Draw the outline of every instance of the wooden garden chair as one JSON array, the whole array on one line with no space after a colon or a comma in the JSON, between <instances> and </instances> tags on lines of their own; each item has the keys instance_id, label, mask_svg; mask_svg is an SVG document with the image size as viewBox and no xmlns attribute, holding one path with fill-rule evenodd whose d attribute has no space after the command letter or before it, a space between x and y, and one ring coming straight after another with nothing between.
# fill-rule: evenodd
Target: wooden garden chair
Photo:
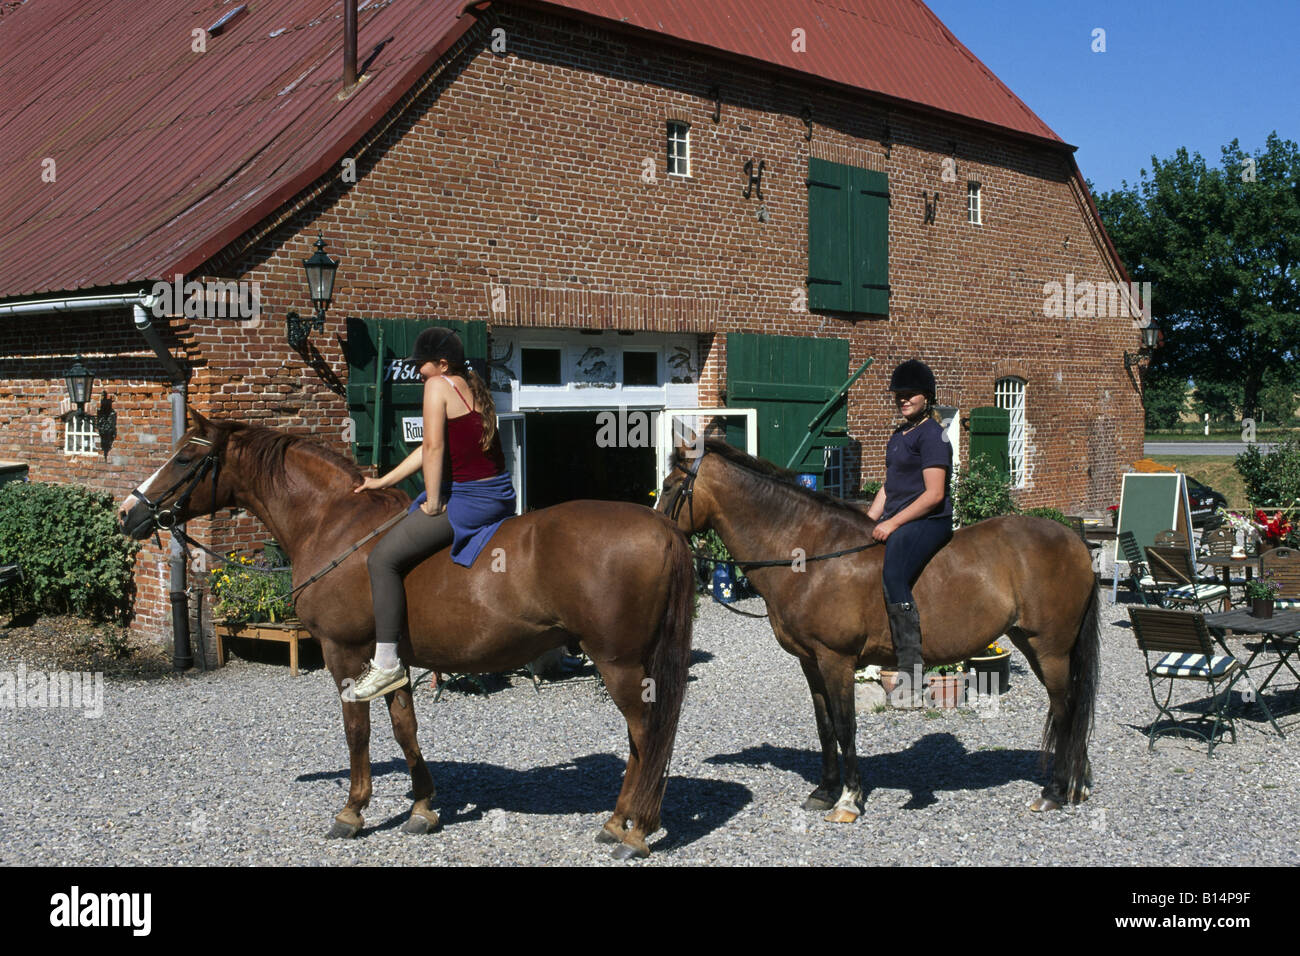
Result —
<instances>
[{"instance_id":1,"label":"wooden garden chair","mask_svg":"<svg viewBox=\"0 0 1300 956\"><path fill-rule=\"evenodd\" d=\"M1224 525L1205 532L1200 540L1199 558L1231 558L1236 548L1236 533L1228 526ZM1226 575L1230 588L1244 588L1247 578L1237 575ZM1213 567L1210 572L1206 572L1206 576L1213 576ZM1238 603L1230 595L1230 603Z\"/></svg>"},{"instance_id":2,"label":"wooden garden chair","mask_svg":"<svg viewBox=\"0 0 1300 956\"><path fill-rule=\"evenodd\" d=\"M1260 556L1261 580L1271 580L1281 585L1275 601L1275 607L1280 610L1300 608L1300 550L1283 547L1266 551Z\"/></svg>"},{"instance_id":3,"label":"wooden garden chair","mask_svg":"<svg viewBox=\"0 0 1300 956\"><path fill-rule=\"evenodd\" d=\"M1182 606L1191 605L1208 610L1217 601L1223 611L1228 609L1229 589L1217 580L1207 580L1199 578L1194 569L1190 552L1185 546L1169 545L1152 545L1145 549L1151 576L1164 591L1161 602L1163 606Z\"/></svg>"},{"instance_id":4,"label":"wooden garden chair","mask_svg":"<svg viewBox=\"0 0 1300 956\"><path fill-rule=\"evenodd\" d=\"M1226 726L1235 744L1235 726L1229 710L1231 688L1240 668L1239 662L1229 654L1217 652L1203 614L1196 612L1130 607L1129 614L1136 640L1146 659L1146 675L1158 714L1148 730L1149 751L1153 751L1156 737L1190 735L1208 742L1207 756L1211 756L1219 738L1220 727ZM1195 718L1181 719L1174 715L1170 704L1175 683L1180 680L1203 682L1211 693L1209 709ZM1160 700L1158 683L1167 681L1164 700ZM1207 724L1211 725L1208 735L1204 730Z\"/></svg>"},{"instance_id":5,"label":"wooden garden chair","mask_svg":"<svg viewBox=\"0 0 1300 956\"><path fill-rule=\"evenodd\" d=\"M1149 606L1148 594L1158 598L1161 591L1160 587L1147 569L1142 551L1131 531L1123 531L1117 537L1119 553L1116 559L1125 561L1128 569L1127 583L1130 589L1135 592L1144 606Z\"/></svg>"}]
</instances>

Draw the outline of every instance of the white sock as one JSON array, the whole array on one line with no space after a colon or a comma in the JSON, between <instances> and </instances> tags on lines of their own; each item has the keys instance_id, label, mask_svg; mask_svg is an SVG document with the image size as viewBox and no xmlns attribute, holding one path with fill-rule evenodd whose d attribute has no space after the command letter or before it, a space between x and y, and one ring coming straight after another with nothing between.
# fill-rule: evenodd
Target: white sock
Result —
<instances>
[{"instance_id":1,"label":"white sock","mask_svg":"<svg viewBox=\"0 0 1300 956\"><path fill-rule=\"evenodd\" d=\"M397 642L377 642L374 660L376 666L384 670L392 670L400 664L397 652Z\"/></svg>"}]
</instances>

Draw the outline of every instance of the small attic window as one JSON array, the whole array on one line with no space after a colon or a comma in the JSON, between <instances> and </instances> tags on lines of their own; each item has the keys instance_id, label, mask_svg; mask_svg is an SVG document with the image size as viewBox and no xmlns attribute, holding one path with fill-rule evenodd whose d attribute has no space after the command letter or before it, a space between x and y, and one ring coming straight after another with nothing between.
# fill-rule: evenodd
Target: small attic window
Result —
<instances>
[{"instance_id":1,"label":"small attic window","mask_svg":"<svg viewBox=\"0 0 1300 956\"><path fill-rule=\"evenodd\" d=\"M223 32L229 24L246 10L247 4L241 4L222 15L217 21L207 28L207 34L210 36L216 36Z\"/></svg>"}]
</instances>

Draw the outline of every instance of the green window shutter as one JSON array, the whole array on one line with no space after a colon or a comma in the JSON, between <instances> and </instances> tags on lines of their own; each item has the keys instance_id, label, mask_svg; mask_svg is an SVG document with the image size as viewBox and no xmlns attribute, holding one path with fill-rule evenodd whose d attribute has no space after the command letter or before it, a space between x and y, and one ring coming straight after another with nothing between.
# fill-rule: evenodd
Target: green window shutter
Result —
<instances>
[{"instance_id":1,"label":"green window shutter","mask_svg":"<svg viewBox=\"0 0 1300 956\"><path fill-rule=\"evenodd\" d=\"M851 206L851 167L810 157L808 178L809 252L809 308L816 310L851 311L853 274L851 263L850 226Z\"/></svg>"},{"instance_id":2,"label":"green window shutter","mask_svg":"<svg viewBox=\"0 0 1300 956\"><path fill-rule=\"evenodd\" d=\"M852 213L853 235L853 252L852 311L856 312L887 315L889 294L888 254L889 194L887 173L853 168Z\"/></svg>"},{"instance_id":3,"label":"green window shutter","mask_svg":"<svg viewBox=\"0 0 1300 956\"><path fill-rule=\"evenodd\" d=\"M978 407L971 409L969 420L969 460L972 464L980 456L988 458L1005 479L1009 474L1009 449L1010 411L995 407Z\"/></svg>"}]
</instances>

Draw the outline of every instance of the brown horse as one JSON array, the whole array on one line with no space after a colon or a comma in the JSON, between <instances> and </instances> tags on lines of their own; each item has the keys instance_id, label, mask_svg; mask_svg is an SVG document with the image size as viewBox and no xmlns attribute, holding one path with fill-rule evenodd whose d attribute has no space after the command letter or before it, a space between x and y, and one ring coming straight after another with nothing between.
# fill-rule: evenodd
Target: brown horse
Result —
<instances>
[{"instance_id":1,"label":"brown horse","mask_svg":"<svg viewBox=\"0 0 1300 956\"><path fill-rule=\"evenodd\" d=\"M812 694L823 759L822 780L803 807L833 811L827 820L849 823L857 817L862 799L855 745L854 672L859 666L896 664L883 596L882 577L883 547L870 547L824 561L812 558L872 542L873 523L861 509L836 498L800 487L793 474L751 457L718 440L709 440L692 455L679 448L658 503L687 532L713 528L767 605L772 628L781 647L799 659ZM1098 598L1090 556L1081 538L1053 520L1017 516L991 519L960 530L924 569L913 589L921 615L924 660L929 664L954 663L979 653L1004 632L1023 653L1051 699L1042 748L1055 751L1053 781L1031 805L1033 810L1055 809L1065 802L1086 799L1091 781L1087 750L1099 673ZM780 566L746 568L744 561L779 560ZM841 777L837 745L845 766Z\"/></svg>"},{"instance_id":2,"label":"brown horse","mask_svg":"<svg viewBox=\"0 0 1300 956\"><path fill-rule=\"evenodd\" d=\"M688 544L672 523L644 506L622 502L572 501L505 521L471 569L454 565L445 550L426 560L406 576L409 631L398 644L402 662L443 672L498 672L521 666L549 649L577 640L599 670L628 727L630 754L614 813L597 834L598 841L617 843L615 857L647 856L646 838L658 828L664 784L688 675L694 578ZM166 463L121 505L122 530L137 540L162 527L223 508L242 507L259 517L289 554L296 589L383 522L407 509L409 497L394 489L353 493L361 475L353 463L304 439L266 428L226 421L208 421L191 410L191 427ZM339 687L360 674L376 643L367 562L372 540L296 595L297 616L320 642L325 662ZM414 804L405 831L423 834L437 826L432 778L418 745L409 685L386 696L392 727L411 770ZM350 794L329 835L354 836L372 792L369 755L370 703L341 703L351 765Z\"/></svg>"}]
</instances>

